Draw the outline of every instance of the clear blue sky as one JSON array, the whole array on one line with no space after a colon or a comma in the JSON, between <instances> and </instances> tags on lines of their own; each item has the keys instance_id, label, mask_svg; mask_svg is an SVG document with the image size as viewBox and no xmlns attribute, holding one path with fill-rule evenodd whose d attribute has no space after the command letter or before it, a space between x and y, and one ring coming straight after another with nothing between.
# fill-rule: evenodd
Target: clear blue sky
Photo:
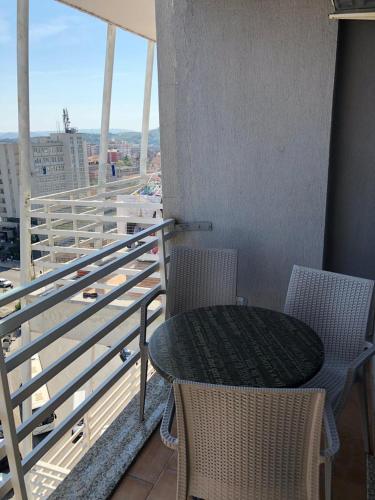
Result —
<instances>
[{"instance_id":1,"label":"clear blue sky","mask_svg":"<svg viewBox=\"0 0 375 500\"><path fill-rule=\"evenodd\" d=\"M62 107L68 107L72 125L82 129L93 128L100 128L101 107L106 37L106 24L102 21L52 0L30 0L30 91L31 131L56 130L57 121L61 122ZM147 44L145 39L118 29L117 32L110 127L137 130L141 129L144 81ZM0 3L0 61L1 65L0 88L0 132L17 131L16 45L16 0L6 0ZM154 128L158 126L157 78L155 64L154 71L150 126Z\"/></svg>"}]
</instances>

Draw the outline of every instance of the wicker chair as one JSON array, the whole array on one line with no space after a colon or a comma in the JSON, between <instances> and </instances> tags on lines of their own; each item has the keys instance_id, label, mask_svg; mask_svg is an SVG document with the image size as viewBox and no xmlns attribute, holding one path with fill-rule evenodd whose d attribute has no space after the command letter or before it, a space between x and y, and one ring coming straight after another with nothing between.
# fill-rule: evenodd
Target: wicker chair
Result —
<instances>
[{"instance_id":1,"label":"wicker chair","mask_svg":"<svg viewBox=\"0 0 375 500\"><path fill-rule=\"evenodd\" d=\"M237 276L237 251L232 249L197 249L179 246L171 250L167 290L156 291L141 307L140 338L141 366L140 401L140 419L143 421L146 390L148 358L148 346L146 334L147 320L147 309L150 303L160 294L166 294L166 318L196 308L217 305L236 304Z\"/></svg>"},{"instance_id":2,"label":"wicker chair","mask_svg":"<svg viewBox=\"0 0 375 500\"><path fill-rule=\"evenodd\" d=\"M320 372L307 383L304 387L321 387L327 390L327 395L332 405L336 418L343 406L353 383L356 378L361 378L362 367L375 352L375 346L369 341L373 332L373 325L374 281L298 266L294 266L290 281L284 311L289 314L303 321L313 328L320 336L324 344L325 352L325 362ZM366 386L359 383L365 443L366 448L369 444Z\"/></svg>"},{"instance_id":3,"label":"wicker chair","mask_svg":"<svg viewBox=\"0 0 375 500\"><path fill-rule=\"evenodd\" d=\"M222 386L180 381L175 381L173 385L176 404L177 438L171 437L166 429L162 429L171 448L178 450L178 465L177 500L184 500L195 496L207 500L247 500L252 499L275 500L319 500L319 466L322 461L336 453L339 445L334 419L329 418L330 406L324 407L325 391L321 389L266 389ZM320 445L323 416L326 431L327 448L320 454Z\"/></svg>"}]
</instances>

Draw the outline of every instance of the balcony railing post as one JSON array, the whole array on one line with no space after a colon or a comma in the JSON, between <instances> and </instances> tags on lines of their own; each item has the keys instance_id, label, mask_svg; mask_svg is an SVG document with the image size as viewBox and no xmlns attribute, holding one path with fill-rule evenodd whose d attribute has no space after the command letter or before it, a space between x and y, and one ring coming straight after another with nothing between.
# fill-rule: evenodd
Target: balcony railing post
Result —
<instances>
[{"instance_id":1,"label":"balcony railing post","mask_svg":"<svg viewBox=\"0 0 375 500\"><path fill-rule=\"evenodd\" d=\"M147 172L148 146L149 125L150 117L151 92L152 88L152 80L154 57L154 49L155 43L152 41L148 41L145 79L144 98L143 110L142 129L141 144L140 157L140 176L146 176Z\"/></svg>"},{"instance_id":2,"label":"balcony railing post","mask_svg":"<svg viewBox=\"0 0 375 500\"><path fill-rule=\"evenodd\" d=\"M79 238L76 233L77 233L78 229L78 222L76 218L73 218L72 225L73 223L73 228L75 240L75 247L78 248L79 248ZM77 213L77 209L75 205L72 205L71 209L73 215ZM70 199L73 200L74 200L74 195L72 194L70 194ZM78 252L76 255L76 258L79 258L80 254Z\"/></svg>"},{"instance_id":3,"label":"balcony railing post","mask_svg":"<svg viewBox=\"0 0 375 500\"><path fill-rule=\"evenodd\" d=\"M164 227L158 231L157 235L158 241L158 248L159 264L160 280L161 288L166 291L167 287L167 278L166 259L165 236L164 231ZM163 306L164 313L166 313L166 295L162 295L161 298Z\"/></svg>"},{"instance_id":4,"label":"balcony railing post","mask_svg":"<svg viewBox=\"0 0 375 500\"><path fill-rule=\"evenodd\" d=\"M52 221L50 217L48 217L48 214L50 214L50 205L46 203L45 209L46 215L47 213L46 222L48 238L48 243L50 247L50 262L54 263L56 261L55 256L55 254L53 250L54 242L54 237L52 231L53 225Z\"/></svg>"},{"instance_id":5,"label":"balcony railing post","mask_svg":"<svg viewBox=\"0 0 375 500\"><path fill-rule=\"evenodd\" d=\"M31 280L31 238L30 229L31 225L30 208L31 190L30 192L31 166L30 114L29 103L29 0L18 0L17 5L17 70L18 104L19 142L19 181L20 203L19 213L20 217L20 277L21 285L27 285ZM25 384L31 377L31 360L27 360L22 367L22 380ZM22 333L21 337L23 346L30 343L30 330L27 322L22 327ZM23 418L25 419L31 416L31 397L23 402ZM25 454L32 450L32 436L28 436L22 446ZM20 301L23 308L26 303L26 297Z\"/></svg>"},{"instance_id":6,"label":"balcony railing post","mask_svg":"<svg viewBox=\"0 0 375 500\"><path fill-rule=\"evenodd\" d=\"M0 349L0 418L3 430L6 451L11 477L11 481L16 500L17 499L27 500L26 488L20 455L18 447L18 442L9 387L7 373L4 361L4 355L1 347Z\"/></svg>"}]
</instances>

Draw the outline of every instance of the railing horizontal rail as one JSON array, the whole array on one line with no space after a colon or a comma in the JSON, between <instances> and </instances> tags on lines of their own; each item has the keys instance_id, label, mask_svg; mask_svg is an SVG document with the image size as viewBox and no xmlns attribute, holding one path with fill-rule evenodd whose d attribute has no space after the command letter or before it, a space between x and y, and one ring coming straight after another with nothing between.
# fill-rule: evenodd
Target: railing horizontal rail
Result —
<instances>
[{"instance_id":1,"label":"railing horizontal rail","mask_svg":"<svg viewBox=\"0 0 375 500\"><path fill-rule=\"evenodd\" d=\"M47 205L52 203L56 206L77 207L89 207L91 206L96 208L98 207L107 209L108 208L128 208L132 209L139 208L153 208L155 205L155 209L161 209L163 204L157 203L152 203L145 201L120 201L100 200L94 199L96 200L79 199L75 200L65 199L42 199L35 202L35 204L42 205Z\"/></svg>"},{"instance_id":2,"label":"railing horizontal rail","mask_svg":"<svg viewBox=\"0 0 375 500\"><path fill-rule=\"evenodd\" d=\"M134 192L134 190L137 191L140 187L144 187L143 186L142 184L136 185L134 184L130 186L126 186L122 188L116 189L102 193L96 193L96 194L85 197L86 200L102 198L108 198L119 195L124 194L129 194L128 191Z\"/></svg>"},{"instance_id":3,"label":"railing horizontal rail","mask_svg":"<svg viewBox=\"0 0 375 500\"><path fill-rule=\"evenodd\" d=\"M112 391L109 398L103 398L101 404L90 413L90 428L95 430L95 427L101 427L99 424L101 420L107 412L108 406L119 399L123 399L125 391L130 390L133 384L135 383L131 376L128 378L124 377L124 381L121 384L116 390ZM139 385L139 377L137 381ZM105 408L105 412L103 411Z\"/></svg>"},{"instance_id":4,"label":"railing horizontal rail","mask_svg":"<svg viewBox=\"0 0 375 500\"><path fill-rule=\"evenodd\" d=\"M138 335L138 331L133 331L132 333L128 334L95 360L91 365L84 370L70 382L66 385L52 397L30 417L20 424L17 430L17 437L20 442L29 434L47 417L57 408L76 392L83 385L89 380L111 360L118 354L121 349L125 347Z\"/></svg>"},{"instance_id":5,"label":"railing horizontal rail","mask_svg":"<svg viewBox=\"0 0 375 500\"><path fill-rule=\"evenodd\" d=\"M53 431L22 461L24 473L28 472L35 463L77 422L82 418L87 411L127 372L140 358L139 349L135 354L130 357L123 365L116 369L114 373L110 376L87 398Z\"/></svg>"},{"instance_id":6,"label":"railing horizontal rail","mask_svg":"<svg viewBox=\"0 0 375 500\"><path fill-rule=\"evenodd\" d=\"M96 271L94 271L76 280L76 282L51 292L46 296L41 298L35 302L27 305L16 312L8 316L0 322L0 338L5 335L13 331L23 323L38 315L57 304L85 288L89 285L95 282L113 272L119 267L133 260L137 257L141 255L146 251L152 249L158 242L157 237L154 240L133 250L101 267ZM157 269L153 269L153 272Z\"/></svg>"},{"instance_id":7,"label":"railing horizontal rail","mask_svg":"<svg viewBox=\"0 0 375 500\"><path fill-rule=\"evenodd\" d=\"M140 327L133 328L130 332L117 342L90 365L59 391L46 403L41 407L30 417L18 426L16 433L18 441L21 442L36 427L58 407L70 397L84 384L89 380L125 347L138 336ZM162 312L162 306L151 313L148 319L148 324L151 324ZM0 447L0 457L5 456L5 447L4 444Z\"/></svg>"},{"instance_id":8,"label":"railing horizontal rail","mask_svg":"<svg viewBox=\"0 0 375 500\"><path fill-rule=\"evenodd\" d=\"M173 224L174 219L168 219L156 225L143 230L129 238L129 240L116 242L104 249L99 250L94 254L80 258L75 261L68 266L52 272L38 278L25 286L18 287L4 294L0 299L0 307L27 295L56 281L56 280L73 273L75 271L104 258L120 250L133 243L140 241L144 237ZM3 319L0 323L0 333L2 327L7 319ZM15 317L15 314L8 317ZM128 255L132 253L130 251Z\"/></svg>"},{"instance_id":9,"label":"railing horizontal rail","mask_svg":"<svg viewBox=\"0 0 375 500\"><path fill-rule=\"evenodd\" d=\"M73 246L68 246L64 247L64 246L53 245L49 246L38 243L32 246L33 250L45 251L47 252L51 251L56 253L77 254L83 254L90 255L98 250L94 248ZM93 239L89 239L91 240L86 240L86 242L93 241ZM82 246L85 242L81 242ZM104 249L107 245L103 245Z\"/></svg>"},{"instance_id":10,"label":"railing horizontal rail","mask_svg":"<svg viewBox=\"0 0 375 500\"><path fill-rule=\"evenodd\" d=\"M94 284L91 286L95 287L100 288L100 291L113 290L116 286L117 288L118 284L109 284L97 283L99 284ZM149 286L134 286L131 291L131 293L142 294L149 290ZM56 283L62 285L64 285L71 282L75 282L74 281L67 278L66 279L57 281ZM148 277L150 278L154 275L156 280L157 279L156 274L161 274L159 273L154 273Z\"/></svg>"},{"instance_id":11,"label":"railing horizontal rail","mask_svg":"<svg viewBox=\"0 0 375 500\"><path fill-rule=\"evenodd\" d=\"M89 186L61 192L55 194L54 196L60 196L67 195L76 194L80 192L94 190L98 191L103 188L97 184L98 185ZM139 175L134 175L134 176L106 183L104 187L105 189L108 188L115 187L118 185L125 183L133 182L137 180L141 180L142 177ZM38 200L42 199L51 198L51 194L47 194L49 195L44 195L32 198L29 200L33 203L37 203Z\"/></svg>"},{"instance_id":12,"label":"railing horizontal rail","mask_svg":"<svg viewBox=\"0 0 375 500\"><path fill-rule=\"evenodd\" d=\"M160 289L159 284L147 293L103 325L94 331L90 336L59 358L36 376L31 379L19 389L13 393L11 397L13 408L17 407L20 403L70 364L99 341L121 324L139 309L143 301L147 299L153 292ZM13 359L13 368L24 361L22 357L18 359Z\"/></svg>"},{"instance_id":13,"label":"railing horizontal rail","mask_svg":"<svg viewBox=\"0 0 375 500\"><path fill-rule=\"evenodd\" d=\"M48 261L49 256L45 256L41 258L34 261L36 267L45 267L58 268L62 266L67 266L74 262L74 259L64 263L56 263ZM135 275L139 272L139 269L134 269L126 267L122 267L117 270L118 274L125 274L127 277ZM54 283L61 284L66 284L70 282L77 281L72 278L67 277L57 281ZM83 269L88 272L94 270L98 269L98 265L89 265ZM156 273L150 277L156 278L160 277L159 273Z\"/></svg>"},{"instance_id":14,"label":"railing horizontal rail","mask_svg":"<svg viewBox=\"0 0 375 500\"><path fill-rule=\"evenodd\" d=\"M116 215L84 214L86 213L81 214L65 212L53 212L49 213L41 212L36 212L34 217L41 219L51 220L53 224L54 223L53 219L57 219L59 222L66 221L94 221L98 224L105 222L117 222L134 223L155 225L161 219L157 219L149 217L125 215L120 216Z\"/></svg>"},{"instance_id":15,"label":"railing horizontal rail","mask_svg":"<svg viewBox=\"0 0 375 500\"><path fill-rule=\"evenodd\" d=\"M160 263L154 263L149 266L138 274L117 287L94 302L58 324L28 344L22 347L14 354L8 357L6 361L6 368L8 372L12 370L32 356L40 351L69 331L82 323L97 312L130 289L141 281L149 276L158 269Z\"/></svg>"},{"instance_id":16,"label":"railing horizontal rail","mask_svg":"<svg viewBox=\"0 0 375 500\"><path fill-rule=\"evenodd\" d=\"M90 238L101 239L124 240L129 239L131 235L123 233L98 232L92 231L84 231L80 229L76 230L72 229L65 230L56 228L46 229L41 229L32 229L30 234L45 235L53 235L57 237L65 237L63 236L72 237ZM147 242L149 237L145 237L143 240ZM35 245L33 243L33 248Z\"/></svg>"},{"instance_id":17,"label":"railing horizontal rail","mask_svg":"<svg viewBox=\"0 0 375 500\"><path fill-rule=\"evenodd\" d=\"M140 359L140 352L138 351L133 355L111 375L105 379L99 387L74 410L70 413L68 417L43 440L22 460L23 471L25 475L45 454L53 445L57 443L62 436L71 429L98 400ZM0 487L0 498L6 495L12 488L11 479L8 474ZM136 335L137 336L139 330L138 326Z\"/></svg>"}]
</instances>

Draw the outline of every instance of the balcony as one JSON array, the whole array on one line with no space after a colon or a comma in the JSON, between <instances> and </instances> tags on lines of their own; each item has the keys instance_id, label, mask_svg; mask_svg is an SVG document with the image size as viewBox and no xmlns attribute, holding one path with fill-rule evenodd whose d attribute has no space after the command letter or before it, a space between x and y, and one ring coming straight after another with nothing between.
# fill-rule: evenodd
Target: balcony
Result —
<instances>
[{"instance_id":1,"label":"balcony","mask_svg":"<svg viewBox=\"0 0 375 500\"><path fill-rule=\"evenodd\" d=\"M19 72L21 171L21 244L25 285L1 296L0 306L21 301L21 308L0 321L0 338L12 337L10 352L0 359L1 424L5 439L0 444L0 460L9 466L0 483L0 498L14 495L18 499L113 498L168 500L176 497L176 455L162 445L157 430L168 393L167 384L150 370L145 423L138 422L140 352L138 347L141 303L166 284L170 247L179 242L192 247L236 248L239 252L238 290L248 303L278 310L282 307L293 263L374 279L374 207L373 142L368 133L375 128L375 106L368 90L375 79L372 62L375 37L371 23L339 26L328 20L331 9L324 0L309 2L273 2L270 10L262 2L166 0L156 2L157 20L153 1L112 0L105 3L82 0L60 0L108 22L98 186L30 199L28 195L27 159L30 143L27 71ZM143 121L141 174L113 183L105 183L114 46L116 26L139 34L148 40ZM339 424L341 449L335 462L333 481L334 500L374 498L374 457L366 456L360 432L358 402L354 391ZM155 182L147 178L145 168L153 52L157 33L160 111L163 162L163 202L141 194L145 184ZM19 69L28 68L27 0L19 0ZM150 336L162 319L165 311L163 299L152 302L148 319ZM50 425L47 433L38 434L42 425ZM33 408L36 393L40 395L41 403ZM375 14L369 11L364 18L373 19ZM360 17L348 12L347 19Z\"/></svg>"},{"instance_id":2,"label":"balcony","mask_svg":"<svg viewBox=\"0 0 375 500\"><path fill-rule=\"evenodd\" d=\"M176 233L174 220L162 220L135 234L130 234L57 268L53 268L23 288L12 290L1 298L0 305L28 296L26 306L0 321L1 335L7 335L21 326L28 326L31 332L31 342L8 353L0 366L2 373L2 396L8 404L3 426L6 442L0 447L1 458L8 457L12 472L3 478L0 493L2 497L13 489L17 494L18 483L26 480L29 490L29 498L71 498L79 484L79 494L84 498L127 498L137 500L174 499L176 489L176 453L166 448L160 441L158 425L167 398L167 385L157 376L150 372L145 424L138 422L139 358L138 342L139 324L137 313L142 302L164 282L164 274L169 260L166 249ZM366 463L359 423L358 402L354 391L340 421L341 450L335 463L333 485L334 499L366 499ZM69 300L89 287L98 288L101 280L125 271L128 278L115 286L107 286L98 298L82 301L79 310L69 308ZM43 405L21 423L18 408L42 387L48 387L49 394ZM53 429L43 438L27 451L27 439L46 417L54 412L57 416ZM34 367L36 358L40 361L29 382L18 388L15 384L19 367L30 362ZM157 325L163 317L163 303L154 301L149 318L150 327ZM145 259L150 251L158 248L151 261L139 268L137 258ZM14 467L18 453L18 445L22 456L21 471ZM128 359L120 360L119 354L126 346L130 351ZM55 312L63 307L64 316ZM106 316L108 306L111 314Z\"/></svg>"}]
</instances>

